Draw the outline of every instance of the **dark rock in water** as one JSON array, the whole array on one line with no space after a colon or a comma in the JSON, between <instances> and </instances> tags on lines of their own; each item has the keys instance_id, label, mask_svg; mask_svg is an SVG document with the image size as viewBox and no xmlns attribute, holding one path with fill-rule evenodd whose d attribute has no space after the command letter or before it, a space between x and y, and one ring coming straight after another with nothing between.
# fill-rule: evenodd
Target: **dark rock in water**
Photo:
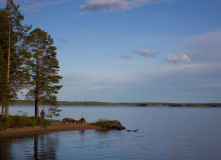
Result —
<instances>
[{"instance_id":1,"label":"dark rock in water","mask_svg":"<svg viewBox=\"0 0 221 160\"><path fill-rule=\"evenodd\" d=\"M137 129L135 130L133 131L136 132L139 130Z\"/></svg>"},{"instance_id":2,"label":"dark rock in water","mask_svg":"<svg viewBox=\"0 0 221 160\"><path fill-rule=\"evenodd\" d=\"M125 127L121 125L120 121L116 120L113 120L111 121L112 125L111 124L110 128L118 130L122 130L127 129Z\"/></svg>"},{"instance_id":3,"label":"dark rock in water","mask_svg":"<svg viewBox=\"0 0 221 160\"><path fill-rule=\"evenodd\" d=\"M131 132L133 130L128 130L126 131Z\"/></svg>"},{"instance_id":4,"label":"dark rock in water","mask_svg":"<svg viewBox=\"0 0 221 160\"><path fill-rule=\"evenodd\" d=\"M77 121L71 118L64 118L62 121L62 123L67 123L65 122L71 123L75 123Z\"/></svg>"}]
</instances>

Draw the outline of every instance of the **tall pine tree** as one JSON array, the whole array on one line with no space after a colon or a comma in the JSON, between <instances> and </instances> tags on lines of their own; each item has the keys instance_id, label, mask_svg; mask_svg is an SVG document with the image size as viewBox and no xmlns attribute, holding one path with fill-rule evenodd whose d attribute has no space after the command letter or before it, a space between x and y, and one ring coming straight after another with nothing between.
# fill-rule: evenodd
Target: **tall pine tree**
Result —
<instances>
[{"instance_id":1,"label":"tall pine tree","mask_svg":"<svg viewBox=\"0 0 221 160\"><path fill-rule=\"evenodd\" d=\"M32 61L31 67L32 67L31 71L32 77L32 85L27 96L30 99L35 99L35 116L38 117L39 115L39 106L40 102L50 105L55 103L57 99L56 95L61 88L62 87L61 85L57 85L62 77L58 75L59 69L59 65L58 61L56 57L56 47L53 46L53 40L50 35L49 35L44 31L39 28L37 28L31 32L30 33L26 40L29 50L29 51L32 55L31 61Z\"/></svg>"},{"instance_id":2,"label":"tall pine tree","mask_svg":"<svg viewBox=\"0 0 221 160\"><path fill-rule=\"evenodd\" d=\"M5 110L4 112L6 102L7 92L6 94L7 88L7 82L6 75L7 77L6 61L4 57L3 50L1 49L1 45L0 47L0 104L2 107L2 117L4 117Z\"/></svg>"},{"instance_id":3,"label":"tall pine tree","mask_svg":"<svg viewBox=\"0 0 221 160\"><path fill-rule=\"evenodd\" d=\"M24 50L23 46L24 38L27 34L31 27L27 26L28 25L23 26L20 22L24 20L24 16L20 14L19 10L19 5L15 5L13 1L14 0L7 0L7 3L5 9L1 9L0 14L0 18L1 24L0 33L1 47L3 54L3 58L5 59L6 63L6 93L4 97L1 98L4 99L5 112L5 116L8 117L9 113L8 105L11 100L17 97L17 93L20 89L24 88L24 86L28 81L29 77L28 70L28 66L26 63L27 57L31 56Z\"/></svg>"}]
</instances>

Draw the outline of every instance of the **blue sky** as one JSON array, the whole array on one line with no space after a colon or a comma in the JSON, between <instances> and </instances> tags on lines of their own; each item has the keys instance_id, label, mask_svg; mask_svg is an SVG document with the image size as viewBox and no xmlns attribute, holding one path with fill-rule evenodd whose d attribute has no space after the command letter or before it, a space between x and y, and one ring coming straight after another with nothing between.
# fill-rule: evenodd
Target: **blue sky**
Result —
<instances>
[{"instance_id":1,"label":"blue sky","mask_svg":"<svg viewBox=\"0 0 221 160\"><path fill-rule=\"evenodd\" d=\"M58 58L60 65L60 73L63 77L61 83L63 86L58 95L58 100L69 101L95 101L118 102L170 102L211 103L221 103L221 68L221 0L14 0L16 4L20 3L20 11L25 17L24 24L33 25L33 29L38 27L44 30L50 34L54 40L54 44L57 48ZM0 0L0 4L1 8L5 6L5 0Z\"/></svg>"}]
</instances>

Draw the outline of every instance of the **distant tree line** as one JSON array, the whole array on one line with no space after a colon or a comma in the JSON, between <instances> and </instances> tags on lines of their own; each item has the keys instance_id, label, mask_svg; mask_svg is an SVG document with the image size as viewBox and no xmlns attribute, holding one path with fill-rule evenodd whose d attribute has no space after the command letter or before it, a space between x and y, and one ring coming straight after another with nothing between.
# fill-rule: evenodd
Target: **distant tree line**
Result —
<instances>
[{"instance_id":1,"label":"distant tree line","mask_svg":"<svg viewBox=\"0 0 221 160\"><path fill-rule=\"evenodd\" d=\"M68 101L58 101L53 105L68 106L146 106L148 107L155 106L164 107L162 106L173 107L221 107L221 103L160 103L154 102L136 103L119 103L101 102L92 101L80 102L76 101L72 102ZM34 105L35 102L34 101L22 100L17 100L10 104L13 105ZM47 104L41 103L41 105L45 105Z\"/></svg>"},{"instance_id":2,"label":"distant tree line","mask_svg":"<svg viewBox=\"0 0 221 160\"><path fill-rule=\"evenodd\" d=\"M24 25L23 26L21 22L24 20L24 16L20 14L19 9L19 5L14 4L13 0L6 0L6 7L0 9L0 104L2 107L2 116L9 117L9 109L8 107L10 103L17 98L17 93L24 91L25 88L28 92L26 95L27 99L31 100L35 100L35 116L38 117L39 115L39 104L42 103L49 105L55 103L57 99L56 95L58 91L63 86L57 85L62 77L58 75L59 67L58 61L56 57L56 47L53 46L53 40L49 34L42 29L37 28L31 31L32 26Z\"/></svg>"}]
</instances>

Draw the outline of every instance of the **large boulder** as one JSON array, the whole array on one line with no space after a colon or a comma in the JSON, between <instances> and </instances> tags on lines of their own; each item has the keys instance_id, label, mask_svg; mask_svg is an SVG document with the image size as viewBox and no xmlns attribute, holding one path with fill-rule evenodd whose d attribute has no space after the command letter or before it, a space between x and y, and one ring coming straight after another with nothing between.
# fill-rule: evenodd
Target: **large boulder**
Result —
<instances>
[{"instance_id":1,"label":"large boulder","mask_svg":"<svg viewBox=\"0 0 221 160\"><path fill-rule=\"evenodd\" d=\"M62 121L62 123L67 123L65 122L71 123L75 123L77 121L72 118L64 118Z\"/></svg>"},{"instance_id":2,"label":"large boulder","mask_svg":"<svg viewBox=\"0 0 221 160\"><path fill-rule=\"evenodd\" d=\"M116 120L113 120L111 121L112 125L111 124L110 128L118 130L122 130L127 129L125 127L121 125L120 121Z\"/></svg>"}]
</instances>

